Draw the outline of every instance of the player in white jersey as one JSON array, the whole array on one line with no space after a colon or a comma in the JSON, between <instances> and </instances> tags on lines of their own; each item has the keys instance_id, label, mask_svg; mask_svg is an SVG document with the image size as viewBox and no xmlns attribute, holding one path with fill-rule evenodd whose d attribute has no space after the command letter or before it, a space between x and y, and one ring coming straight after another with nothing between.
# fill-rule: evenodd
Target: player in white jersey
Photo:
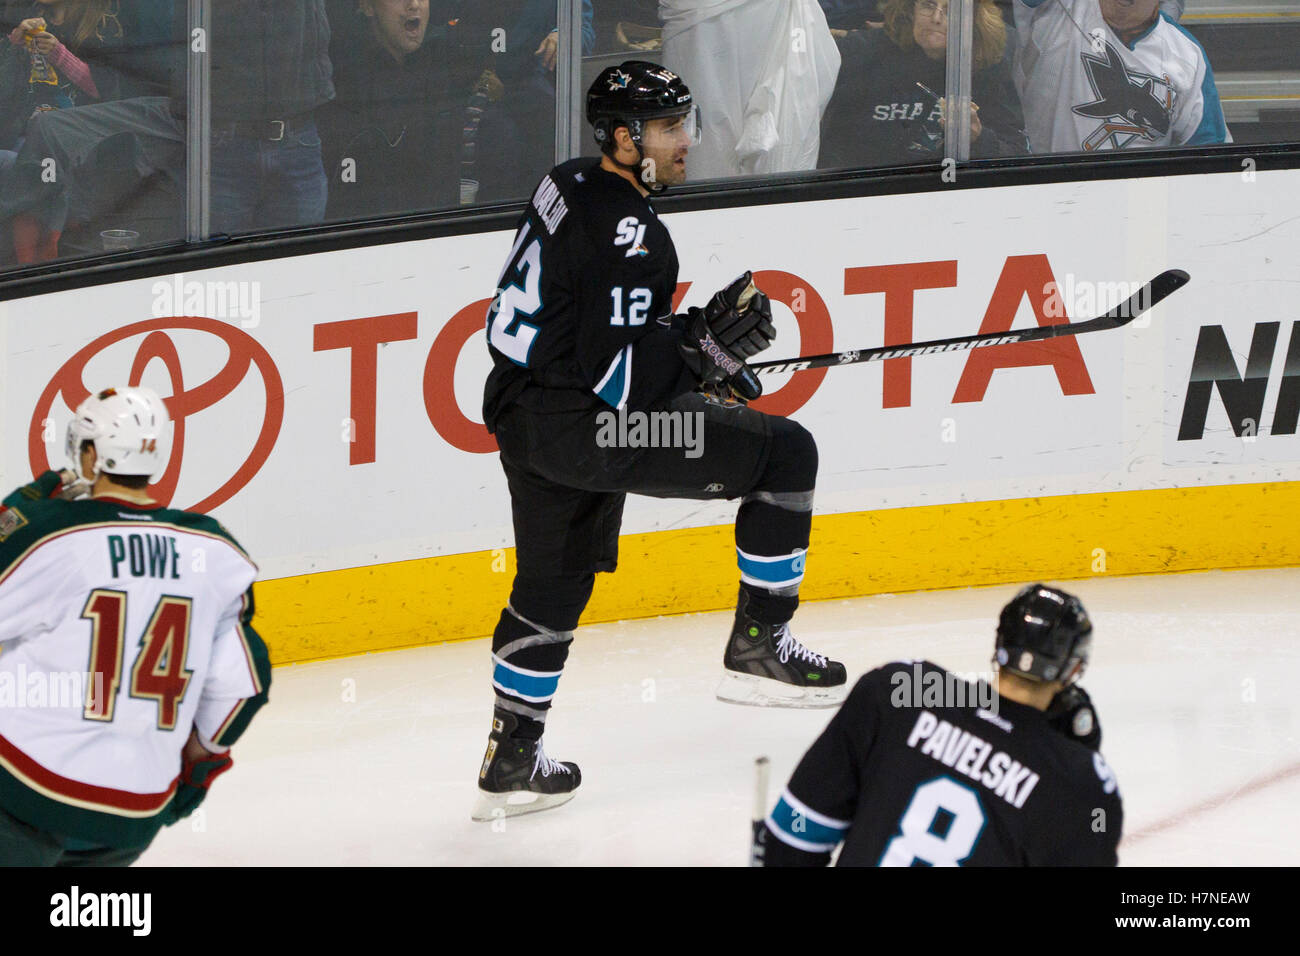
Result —
<instances>
[{"instance_id":1,"label":"player in white jersey","mask_svg":"<svg viewBox=\"0 0 1300 956\"><path fill-rule=\"evenodd\" d=\"M1088 152L1120 149L1189 146L1231 142L1210 64L1203 49L1187 30L1159 10L1159 0L1015 0L1014 10L1019 40L1015 81L1021 98L1031 150L1035 153Z\"/></svg>"},{"instance_id":2,"label":"player in white jersey","mask_svg":"<svg viewBox=\"0 0 1300 956\"><path fill-rule=\"evenodd\" d=\"M221 524L204 515L163 508L149 497L148 481L163 465L169 418L160 397L147 388L117 388L89 396L68 425L67 447L74 471L45 474L5 498L0 513L0 865L129 865L145 850L160 828L193 812L215 777L232 765L229 749L267 699L271 676L266 646L251 626L256 567Z\"/></svg>"}]
</instances>

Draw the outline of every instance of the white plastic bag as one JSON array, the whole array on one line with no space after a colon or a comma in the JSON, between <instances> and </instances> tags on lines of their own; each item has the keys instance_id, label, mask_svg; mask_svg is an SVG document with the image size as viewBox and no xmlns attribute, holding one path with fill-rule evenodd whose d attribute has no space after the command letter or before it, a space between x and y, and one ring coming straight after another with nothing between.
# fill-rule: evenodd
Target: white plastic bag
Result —
<instances>
[{"instance_id":1,"label":"white plastic bag","mask_svg":"<svg viewBox=\"0 0 1300 956\"><path fill-rule=\"evenodd\" d=\"M820 120L833 92L842 60L820 5L814 0L788 0L784 28L772 35L767 49L761 79L750 96L745 109L743 128L736 150L744 174L775 173L816 168L820 141Z\"/></svg>"},{"instance_id":2,"label":"white plastic bag","mask_svg":"<svg viewBox=\"0 0 1300 956\"><path fill-rule=\"evenodd\" d=\"M660 14L664 27L664 65L681 75L703 110L703 142L692 151L687 163L692 180L815 168L819 146L820 119L833 90L840 63L839 53L817 0L660 0Z\"/></svg>"}]
</instances>

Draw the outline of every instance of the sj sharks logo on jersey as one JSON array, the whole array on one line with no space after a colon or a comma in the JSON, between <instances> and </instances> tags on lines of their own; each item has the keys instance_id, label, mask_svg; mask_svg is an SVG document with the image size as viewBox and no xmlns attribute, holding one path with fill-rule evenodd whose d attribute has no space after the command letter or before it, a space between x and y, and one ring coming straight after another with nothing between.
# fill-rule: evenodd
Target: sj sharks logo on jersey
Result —
<instances>
[{"instance_id":1,"label":"sj sharks logo on jersey","mask_svg":"<svg viewBox=\"0 0 1300 956\"><path fill-rule=\"evenodd\" d=\"M1133 144L1139 138L1154 141L1168 133L1171 127L1174 95L1169 77L1153 75L1131 70L1126 66L1118 50L1107 42L1104 51L1095 55L1084 52L1080 56L1096 100L1072 108L1076 114L1101 120L1101 125L1086 137L1081 145L1083 150L1121 149Z\"/></svg>"},{"instance_id":2,"label":"sj sharks logo on jersey","mask_svg":"<svg viewBox=\"0 0 1300 956\"><path fill-rule=\"evenodd\" d=\"M614 243L615 247L630 246L625 257L642 256L648 255L649 249L643 244L647 227L635 217L625 217L618 225Z\"/></svg>"}]
</instances>

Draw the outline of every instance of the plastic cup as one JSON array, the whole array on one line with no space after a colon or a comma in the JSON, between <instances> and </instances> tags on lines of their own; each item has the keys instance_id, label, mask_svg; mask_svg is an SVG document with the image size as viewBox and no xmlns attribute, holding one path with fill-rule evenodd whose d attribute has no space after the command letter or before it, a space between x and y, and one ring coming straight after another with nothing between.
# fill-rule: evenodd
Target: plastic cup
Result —
<instances>
[{"instance_id":1,"label":"plastic cup","mask_svg":"<svg viewBox=\"0 0 1300 956\"><path fill-rule=\"evenodd\" d=\"M103 250L107 252L127 251L134 248L138 243L140 236L139 232L127 229L108 229L100 233Z\"/></svg>"}]
</instances>

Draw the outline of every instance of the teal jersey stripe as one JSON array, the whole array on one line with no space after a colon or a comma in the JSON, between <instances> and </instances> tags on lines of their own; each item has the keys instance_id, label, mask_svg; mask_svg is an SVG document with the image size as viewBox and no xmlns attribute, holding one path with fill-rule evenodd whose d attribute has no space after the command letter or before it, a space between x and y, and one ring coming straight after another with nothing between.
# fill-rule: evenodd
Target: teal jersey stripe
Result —
<instances>
[{"instance_id":1,"label":"teal jersey stripe","mask_svg":"<svg viewBox=\"0 0 1300 956\"><path fill-rule=\"evenodd\" d=\"M769 823L784 834L803 844L808 844L808 850L831 851L842 839L849 824L831 825L815 820L805 812L792 806L783 795L769 817Z\"/></svg>"},{"instance_id":2,"label":"teal jersey stripe","mask_svg":"<svg viewBox=\"0 0 1300 956\"><path fill-rule=\"evenodd\" d=\"M806 558L806 551L774 557L766 557L747 555L737 548L737 562L743 577L761 584L784 585L799 582L803 577Z\"/></svg>"},{"instance_id":3,"label":"teal jersey stripe","mask_svg":"<svg viewBox=\"0 0 1300 956\"><path fill-rule=\"evenodd\" d=\"M541 702L550 700L556 692L560 677L558 673L551 675L540 675L529 673L513 667L499 659L495 659L493 677L494 684L506 692L532 702Z\"/></svg>"}]
</instances>

